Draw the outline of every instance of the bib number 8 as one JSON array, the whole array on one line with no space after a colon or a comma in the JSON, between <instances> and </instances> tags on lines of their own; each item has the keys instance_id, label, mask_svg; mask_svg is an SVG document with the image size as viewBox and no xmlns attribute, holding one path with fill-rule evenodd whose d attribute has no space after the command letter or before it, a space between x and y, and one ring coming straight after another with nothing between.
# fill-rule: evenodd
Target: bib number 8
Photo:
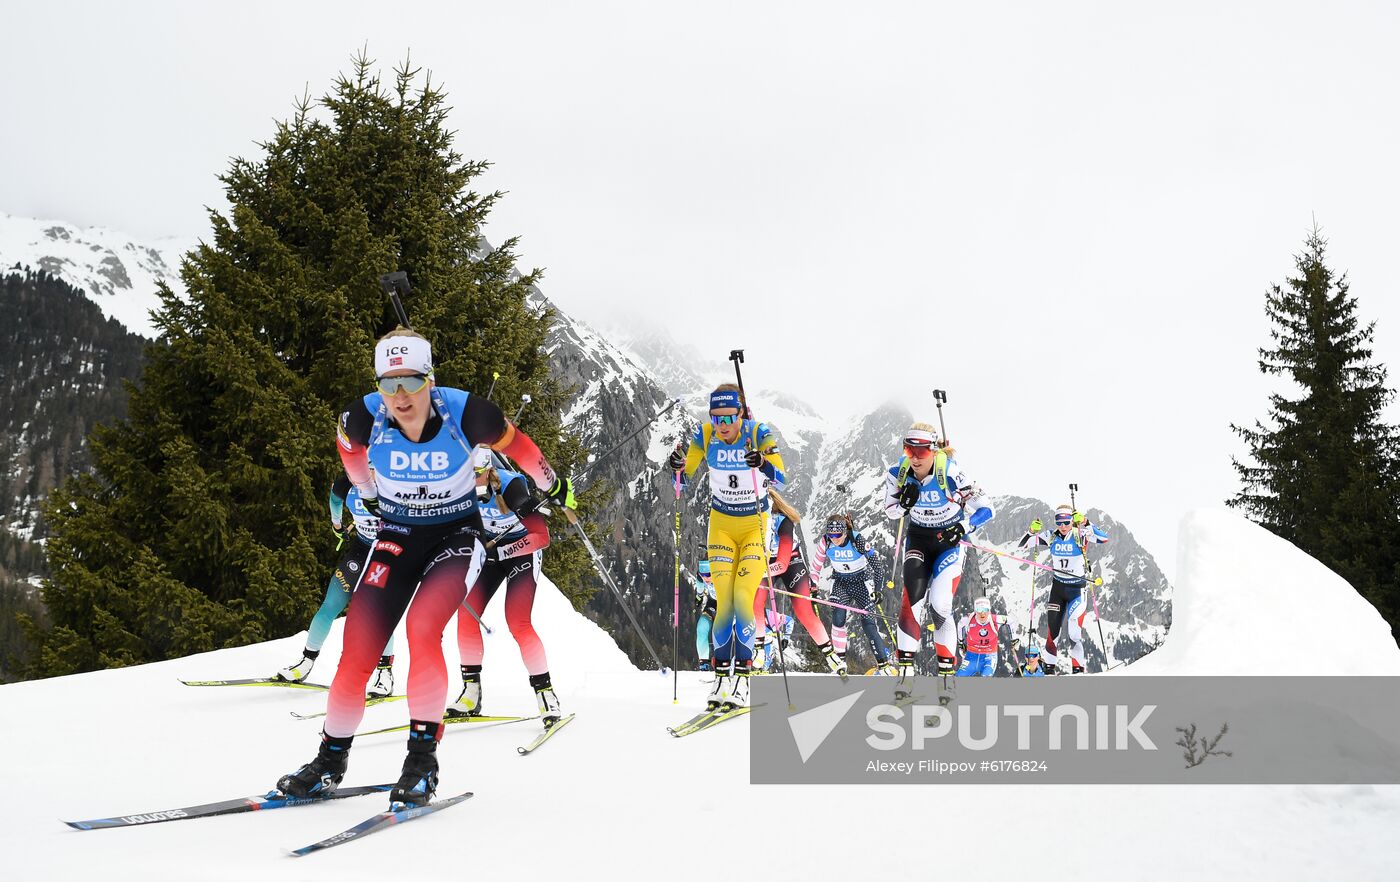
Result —
<instances>
[{"instance_id":1,"label":"bib number 8","mask_svg":"<svg viewBox=\"0 0 1400 882\"><path fill-rule=\"evenodd\" d=\"M738 478L737 474L730 474L728 477L728 485L730 489L738 489Z\"/></svg>"}]
</instances>

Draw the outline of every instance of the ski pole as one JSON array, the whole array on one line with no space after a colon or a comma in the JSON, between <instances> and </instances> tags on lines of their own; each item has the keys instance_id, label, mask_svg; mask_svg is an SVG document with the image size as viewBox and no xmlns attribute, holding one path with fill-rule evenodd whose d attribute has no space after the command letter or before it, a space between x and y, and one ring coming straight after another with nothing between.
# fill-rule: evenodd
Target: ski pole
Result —
<instances>
[{"instance_id":1,"label":"ski pole","mask_svg":"<svg viewBox=\"0 0 1400 882\"><path fill-rule=\"evenodd\" d=\"M1105 656L1106 670L1110 666L1109 649L1103 631L1095 592L1092 587L1096 584L1103 584L1100 577L1097 581L1088 580L1092 606L1098 631L1100 635L1101 646ZM1088 553L1088 543L1086 538L1081 541L1081 552L1084 557L1086 575L1092 575L1092 565ZM1070 483L1069 488L1071 495L1071 507L1074 512L1078 511L1075 496L1078 488L1077 483ZM1077 537L1076 542L1081 540Z\"/></svg>"},{"instance_id":2,"label":"ski pole","mask_svg":"<svg viewBox=\"0 0 1400 882\"><path fill-rule=\"evenodd\" d=\"M673 483L675 494L673 507L674 513L674 587L673 610L673 704L678 703L679 627L681 558L680 553L681 527L681 510L680 506L681 488L680 472L674 475Z\"/></svg>"},{"instance_id":3,"label":"ski pole","mask_svg":"<svg viewBox=\"0 0 1400 882\"><path fill-rule=\"evenodd\" d=\"M763 511L759 504L760 494L758 479L758 470L750 468L755 498L755 504L759 533L759 540L763 554L763 568L760 582L766 584L770 592L769 596L770 608L774 611L776 620L776 599L769 571L768 540L768 524ZM743 386L740 366L744 361L744 351L740 349L731 350L729 358L734 364L737 383L743 408L740 417L741 430L744 416L752 419L752 414ZM779 641L779 667L783 680L789 711L795 711L796 707L792 702L786 669L785 660ZM756 441L757 428L756 424L754 433Z\"/></svg>"},{"instance_id":4,"label":"ski pole","mask_svg":"<svg viewBox=\"0 0 1400 882\"><path fill-rule=\"evenodd\" d=\"M493 371L491 384L486 395L486 400L490 401L492 397L497 381L500 375L499 372Z\"/></svg>"},{"instance_id":5,"label":"ski pole","mask_svg":"<svg viewBox=\"0 0 1400 882\"><path fill-rule=\"evenodd\" d=\"M590 462L585 464L581 470L575 474L574 480L580 480L581 476L589 472L601 462L611 456L658 419L680 403L681 399L677 398L671 401L642 425L635 429L611 448Z\"/></svg>"},{"instance_id":6,"label":"ski pole","mask_svg":"<svg viewBox=\"0 0 1400 882\"><path fill-rule=\"evenodd\" d=\"M490 635L493 633L492 629L484 623L483 618L469 605L470 589L467 596L460 605L461 609L465 610L474 618L485 634Z\"/></svg>"},{"instance_id":7,"label":"ski pole","mask_svg":"<svg viewBox=\"0 0 1400 882\"><path fill-rule=\"evenodd\" d=\"M805 595L777 588L769 588L773 592L795 598L805 599L811 602L845 610L863 615L870 616L890 622L888 618L882 614L820 598L813 595Z\"/></svg>"},{"instance_id":8,"label":"ski pole","mask_svg":"<svg viewBox=\"0 0 1400 882\"><path fill-rule=\"evenodd\" d=\"M1034 648L1037 635L1036 621L1034 613L1035 607L1035 593L1036 569L1032 567L1027 569L1030 574L1030 607L1028 625L1028 638L1032 647ZM1036 553L1034 548L1031 553L1033 559Z\"/></svg>"},{"instance_id":9,"label":"ski pole","mask_svg":"<svg viewBox=\"0 0 1400 882\"><path fill-rule=\"evenodd\" d=\"M979 545L960 539L959 545L990 553L1018 562L1023 563L1040 570L1056 572L1054 568L1031 560L1013 555L995 548ZM1095 577L1094 584L1102 584L1102 579ZM1080 577L1086 582L1092 581L1087 577Z\"/></svg>"},{"instance_id":10,"label":"ski pole","mask_svg":"<svg viewBox=\"0 0 1400 882\"><path fill-rule=\"evenodd\" d=\"M512 420L512 424L517 424L523 411L528 404L532 402L532 397L527 393L521 395L521 403Z\"/></svg>"},{"instance_id":11,"label":"ski pole","mask_svg":"<svg viewBox=\"0 0 1400 882\"><path fill-rule=\"evenodd\" d=\"M943 404L947 402L947 394L945 390L935 389L933 393L939 418L942 446L947 446L947 436L943 413Z\"/></svg>"},{"instance_id":12,"label":"ski pole","mask_svg":"<svg viewBox=\"0 0 1400 882\"><path fill-rule=\"evenodd\" d=\"M564 505L563 511L567 519L578 535L600 576L615 595L628 620L644 646L657 665L662 676L668 671L649 641L621 591L608 573L600 556L587 536L577 516L571 509Z\"/></svg>"},{"instance_id":13,"label":"ski pole","mask_svg":"<svg viewBox=\"0 0 1400 882\"><path fill-rule=\"evenodd\" d=\"M411 292L411 286L406 271L397 271L381 275L380 280L381 287L390 300L398 321L406 329L411 329L406 311L401 301L401 296Z\"/></svg>"}]
</instances>

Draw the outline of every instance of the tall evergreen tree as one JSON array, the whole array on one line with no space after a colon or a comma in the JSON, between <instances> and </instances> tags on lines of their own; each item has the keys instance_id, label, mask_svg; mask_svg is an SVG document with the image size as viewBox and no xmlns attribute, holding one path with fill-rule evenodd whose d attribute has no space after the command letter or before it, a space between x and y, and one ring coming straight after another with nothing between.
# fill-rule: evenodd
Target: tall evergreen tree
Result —
<instances>
[{"instance_id":1,"label":"tall evergreen tree","mask_svg":"<svg viewBox=\"0 0 1400 882\"><path fill-rule=\"evenodd\" d=\"M129 418L92 436L95 474L72 480L52 496L48 507L50 576L43 593L53 627L33 630L39 645L32 674L49 675L162 659L291 634L303 627L317 605L335 549L326 527L325 496L340 466L333 445L334 418L344 404L372 388L372 343L396 324L377 279L395 268L407 270L415 291L404 301L414 326L434 343L438 383L485 392L496 370L498 401L534 397L520 423L565 473L582 455L578 443L562 436L559 419L567 391L552 381L543 345L553 314L530 296L536 275L516 272L513 238L490 250L480 230L499 193L481 195L469 189L487 163L463 160L454 149L443 91L405 64L386 87L363 55L320 101L302 100L253 159L236 159L222 177L231 211L211 214L213 238L189 253L181 264L187 298L161 290L160 339L130 397ZM546 561L549 574L579 595L584 558L575 544L557 540Z\"/></svg>"},{"instance_id":2,"label":"tall evergreen tree","mask_svg":"<svg viewBox=\"0 0 1400 882\"><path fill-rule=\"evenodd\" d=\"M1295 261L1297 275L1266 293L1266 306L1274 346L1259 350L1259 369L1267 375L1285 377L1295 384L1299 396L1270 395L1269 426L1257 420L1253 428L1231 425L1248 446L1250 462L1232 461L1243 487L1229 502L1255 522L1290 541L1343 576L1395 626L1400 622L1400 449L1396 428L1384 422L1384 409L1394 395L1386 386L1386 368L1372 361L1373 323L1362 325L1345 276L1337 277L1326 263L1326 242L1315 227Z\"/></svg>"}]
</instances>

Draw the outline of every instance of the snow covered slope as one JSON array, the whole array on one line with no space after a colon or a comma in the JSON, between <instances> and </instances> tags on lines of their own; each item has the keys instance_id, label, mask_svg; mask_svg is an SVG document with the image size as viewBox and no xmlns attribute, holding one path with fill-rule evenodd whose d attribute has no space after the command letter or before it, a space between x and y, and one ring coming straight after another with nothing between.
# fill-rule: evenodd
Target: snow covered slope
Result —
<instances>
[{"instance_id":1,"label":"snow covered slope","mask_svg":"<svg viewBox=\"0 0 1400 882\"><path fill-rule=\"evenodd\" d=\"M262 791L315 752L317 723L294 720L287 711L320 709L322 697L292 689L190 689L174 678L263 675L297 656L300 637L155 664L0 687L0 770L8 795L0 811L8 878L136 880L269 878L383 880L446 870L489 880L663 878L713 882L717 860L739 862L751 873L755 855L762 855L763 880L823 879L849 862L850 849L811 839L833 810L918 819L867 841L861 854L887 864L914 846L921 878L940 878L954 869L949 860L985 832L996 839L997 878L1009 878L1064 851L1055 831L1040 824L1047 806L1075 813L1082 849L1074 853L1078 875L1142 880L1376 880L1393 878L1393 832L1400 819L1400 787L1197 787L750 787L746 721L737 721L682 741L670 738L663 727L688 715L706 690L696 674L682 674L680 705L671 704L671 679L633 669L602 631L572 611L552 587L541 586L536 617L565 706L580 716L535 756L519 757L513 749L533 735L532 722L468 731L453 726L441 748L444 795L471 788L477 797L444 813L296 862L284 851L338 831L382 808L383 797L370 796L317 806L108 831L77 832L57 821L147 811ZM1326 602L1341 605L1344 586L1326 582L1293 552L1208 514L1193 518L1183 533L1182 559L1195 562L1182 586L1183 615L1167 641L1193 651L1217 651L1230 635L1210 625L1211 615L1271 609L1280 577L1296 570L1294 589L1311 582ZM486 700L491 711L522 711L532 707L523 669L496 606L488 613ZM394 780L403 755L403 737L398 734L360 738L353 749L348 784ZM1277 554L1280 569L1268 580L1233 582L1239 571L1218 565L1224 549ZM366 727L402 723L407 709L399 702L367 710ZM1378 662L1396 653L1368 628L1358 634L1362 656ZM333 635L312 678L326 683L340 649ZM935 818L954 818L970 806L984 811L985 824L927 824ZM745 826L739 841L717 845L714 831ZM1231 605L1196 607L1195 599L1231 592Z\"/></svg>"},{"instance_id":2,"label":"snow covered slope","mask_svg":"<svg viewBox=\"0 0 1400 882\"><path fill-rule=\"evenodd\" d=\"M1315 654L1318 664L1307 664L1308 674L1369 676L1400 675L1400 652L1384 619L1349 583L1297 547L1230 511L1205 509L1189 512L1179 528L1178 569L1172 628L1162 646L1123 670L1135 674L1206 674L1271 675L1299 672L1306 655ZM1335 645L1333 631L1345 629L1344 645Z\"/></svg>"},{"instance_id":3,"label":"snow covered slope","mask_svg":"<svg viewBox=\"0 0 1400 882\"><path fill-rule=\"evenodd\" d=\"M0 272L24 266L51 274L82 290L101 307L105 316L119 320L128 330L151 339L156 334L148 313L159 306L158 285L162 282L178 293L184 290L178 274L181 256L195 244L194 239L168 238L143 242L122 233L99 227L80 228L64 222L18 217L0 213Z\"/></svg>"}]
</instances>

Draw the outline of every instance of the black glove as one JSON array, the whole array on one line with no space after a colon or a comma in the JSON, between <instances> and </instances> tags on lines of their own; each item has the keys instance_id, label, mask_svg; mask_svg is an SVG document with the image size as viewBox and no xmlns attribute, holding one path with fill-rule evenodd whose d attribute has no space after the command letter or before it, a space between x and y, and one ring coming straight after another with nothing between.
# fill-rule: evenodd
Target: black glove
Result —
<instances>
[{"instance_id":1,"label":"black glove","mask_svg":"<svg viewBox=\"0 0 1400 882\"><path fill-rule=\"evenodd\" d=\"M685 452L679 448L672 451L668 458L666 463L669 469L673 471L680 471L685 468L686 460Z\"/></svg>"},{"instance_id":2,"label":"black glove","mask_svg":"<svg viewBox=\"0 0 1400 882\"><path fill-rule=\"evenodd\" d=\"M763 455L759 452L755 450L746 451L745 461L747 466L752 469L757 469L761 467L764 461Z\"/></svg>"},{"instance_id":3,"label":"black glove","mask_svg":"<svg viewBox=\"0 0 1400 882\"><path fill-rule=\"evenodd\" d=\"M362 495L360 498L362 503L370 515L376 518L381 517L379 500L377 496L371 497L366 497Z\"/></svg>"},{"instance_id":4,"label":"black glove","mask_svg":"<svg viewBox=\"0 0 1400 882\"><path fill-rule=\"evenodd\" d=\"M517 508L514 513L520 518L523 518L539 509L545 502L544 498L531 494L528 499Z\"/></svg>"},{"instance_id":5,"label":"black glove","mask_svg":"<svg viewBox=\"0 0 1400 882\"><path fill-rule=\"evenodd\" d=\"M951 545L960 541L965 535L965 530L961 521L957 521L952 525L940 531L939 535L943 541Z\"/></svg>"},{"instance_id":6,"label":"black glove","mask_svg":"<svg viewBox=\"0 0 1400 882\"><path fill-rule=\"evenodd\" d=\"M905 483L901 488L898 494L897 499L898 503L904 510L908 511L917 503L920 493L920 489L919 485L912 483Z\"/></svg>"}]
</instances>

